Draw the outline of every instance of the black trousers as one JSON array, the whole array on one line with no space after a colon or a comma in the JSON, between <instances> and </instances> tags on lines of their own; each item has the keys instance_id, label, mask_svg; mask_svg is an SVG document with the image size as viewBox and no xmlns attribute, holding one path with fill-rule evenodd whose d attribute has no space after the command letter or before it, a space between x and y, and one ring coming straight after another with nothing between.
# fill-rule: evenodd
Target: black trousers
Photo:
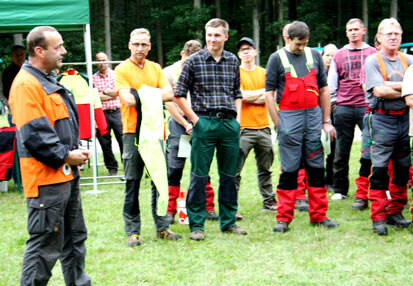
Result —
<instances>
[{"instance_id":1,"label":"black trousers","mask_svg":"<svg viewBox=\"0 0 413 286\"><path fill-rule=\"evenodd\" d=\"M118 163L113 153L112 146L111 130L113 130L117 141L119 145L121 154L123 153L122 127L121 113L120 109L113 111L104 111L108 127L108 133L102 136L97 128L96 134L102 149L104 160L105 165L108 170L118 170Z\"/></svg>"},{"instance_id":2,"label":"black trousers","mask_svg":"<svg viewBox=\"0 0 413 286\"><path fill-rule=\"evenodd\" d=\"M85 241L87 238L87 230L84 222L79 185L79 177L69 182L43 186L39 187L39 196L36 198L27 198L28 220L28 231L30 236L26 244L26 248L23 261L22 272L20 285L47 285L52 274L52 270L58 258L60 260L66 285L91 285L91 279L84 271L86 254Z\"/></svg>"}]
</instances>

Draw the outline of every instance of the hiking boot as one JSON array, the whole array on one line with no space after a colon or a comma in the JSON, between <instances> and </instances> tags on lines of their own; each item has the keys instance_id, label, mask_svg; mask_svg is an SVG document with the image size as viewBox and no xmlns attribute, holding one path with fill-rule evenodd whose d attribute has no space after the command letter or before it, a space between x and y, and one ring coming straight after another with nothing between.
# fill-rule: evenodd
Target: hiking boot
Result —
<instances>
[{"instance_id":1,"label":"hiking boot","mask_svg":"<svg viewBox=\"0 0 413 286\"><path fill-rule=\"evenodd\" d=\"M360 210L364 210L368 208L368 200L367 200L356 198L354 202L351 207L353 208L351 209Z\"/></svg>"},{"instance_id":2,"label":"hiking boot","mask_svg":"<svg viewBox=\"0 0 413 286\"><path fill-rule=\"evenodd\" d=\"M282 221L277 221L277 222L273 229L274 232L278 232L283 233L287 231L288 231L288 224L286 222Z\"/></svg>"},{"instance_id":3,"label":"hiking boot","mask_svg":"<svg viewBox=\"0 0 413 286\"><path fill-rule=\"evenodd\" d=\"M239 221L243 219L243 217L238 211L235 215L236 220Z\"/></svg>"},{"instance_id":4,"label":"hiking boot","mask_svg":"<svg viewBox=\"0 0 413 286\"><path fill-rule=\"evenodd\" d=\"M328 218L326 218L326 219L319 222L312 222L313 225L322 227L327 228L335 228L339 226L339 224L337 222L333 221Z\"/></svg>"},{"instance_id":5,"label":"hiking boot","mask_svg":"<svg viewBox=\"0 0 413 286\"><path fill-rule=\"evenodd\" d=\"M247 235L247 231L246 231L240 227L236 225L235 225L231 227L223 230L221 231L225 233L230 233L238 235Z\"/></svg>"},{"instance_id":6,"label":"hiking boot","mask_svg":"<svg viewBox=\"0 0 413 286\"><path fill-rule=\"evenodd\" d=\"M211 211L207 211L207 214L206 219L209 220L213 220L215 221L219 219L219 217L215 211L216 210L209 210Z\"/></svg>"},{"instance_id":7,"label":"hiking boot","mask_svg":"<svg viewBox=\"0 0 413 286\"><path fill-rule=\"evenodd\" d=\"M170 225L173 224L174 224L174 217L175 215L171 213L167 213L167 219Z\"/></svg>"},{"instance_id":8,"label":"hiking boot","mask_svg":"<svg viewBox=\"0 0 413 286\"><path fill-rule=\"evenodd\" d=\"M193 240L197 241L204 240L205 238L204 231L200 229L197 229L193 231L190 234L190 239Z\"/></svg>"},{"instance_id":9,"label":"hiking boot","mask_svg":"<svg viewBox=\"0 0 413 286\"><path fill-rule=\"evenodd\" d=\"M141 245L141 241L139 239L139 235L137 234L133 234L129 236L128 235L126 241L128 246L131 247L137 246Z\"/></svg>"},{"instance_id":10,"label":"hiking boot","mask_svg":"<svg viewBox=\"0 0 413 286\"><path fill-rule=\"evenodd\" d=\"M391 226L396 227L407 228L410 224L411 222L405 219L402 213L397 213L395 214L388 214L387 216L386 223Z\"/></svg>"},{"instance_id":11,"label":"hiking boot","mask_svg":"<svg viewBox=\"0 0 413 286\"><path fill-rule=\"evenodd\" d=\"M156 233L156 237L162 239L173 240L177 240L181 238L181 235L178 234L171 231L172 230L166 229L168 230L159 231Z\"/></svg>"},{"instance_id":12,"label":"hiking boot","mask_svg":"<svg viewBox=\"0 0 413 286\"><path fill-rule=\"evenodd\" d=\"M337 201L338 200L343 200L347 198L348 197L340 193L334 193L336 194L332 195L331 200Z\"/></svg>"},{"instance_id":13,"label":"hiking boot","mask_svg":"<svg viewBox=\"0 0 413 286\"><path fill-rule=\"evenodd\" d=\"M276 205L276 201L274 200L268 202L264 202L262 210L262 212L269 212L273 213L277 212Z\"/></svg>"},{"instance_id":14,"label":"hiking boot","mask_svg":"<svg viewBox=\"0 0 413 286\"><path fill-rule=\"evenodd\" d=\"M375 233L382 236L387 235L387 228L385 224L385 221L381 220L382 221L374 221L373 224L373 233Z\"/></svg>"},{"instance_id":15,"label":"hiking boot","mask_svg":"<svg viewBox=\"0 0 413 286\"><path fill-rule=\"evenodd\" d=\"M307 201L305 200L296 200L295 205L295 209L299 210L301 212L308 211L309 207L309 205Z\"/></svg>"}]
</instances>

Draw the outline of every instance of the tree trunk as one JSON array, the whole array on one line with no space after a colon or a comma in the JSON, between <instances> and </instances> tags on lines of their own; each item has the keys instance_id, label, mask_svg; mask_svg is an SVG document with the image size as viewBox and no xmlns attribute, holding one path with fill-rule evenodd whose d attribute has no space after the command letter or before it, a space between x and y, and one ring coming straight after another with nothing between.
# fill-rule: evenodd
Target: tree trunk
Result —
<instances>
[{"instance_id":1,"label":"tree trunk","mask_svg":"<svg viewBox=\"0 0 413 286\"><path fill-rule=\"evenodd\" d=\"M259 30L259 7L260 1L258 0L254 0L253 3L253 13L252 17L253 23L253 37L256 44L256 49L259 50L260 37ZM258 54L256 57L256 64L259 65L260 65L260 59Z\"/></svg>"},{"instance_id":2,"label":"tree trunk","mask_svg":"<svg viewBox=\"0 0 413 286\"><path fill-rule=\"evenodd\" d=\"M110 5L109 0L104 0L104 13L105 33L105 50L107 55L109 59L112 59L111 48L111 38L110 19Z\"/></svg>"},{"instance_id":3,"label":"tree trunk","mask_svg":"<svg viewBox=\"0 0 413 286\"><path fill-rule=\"evenodd\" d=\"M221 18L221 1L219 0L215 0L216 12L216 16L217 18Z\"/></svg>"},{"instance_id":4,"label":"tree trunk","mask_svg":"<svg viewBox=\"0 0 413 286\"><path fill-rule=\"evenodd\" d=\"M283 0L278 0L278 21L279 23L283 23ZM282 27L283 29L282 25L279 30L280 30L278 34L278 40L279 46L280 48L284 46L282 34Z\"/></svg>"},{"instance_id":5,"label":"tree trunk","mask_svg":"<svg viewBox=\"0 0 413 286\"><path fill-rule=\"evenodd\" d=\"M398 13L398 0L392 0L391 2L390 13L390 17L397 19Z\"/></svg>"},{"instance_id":6,"label":"tree trunk","mask_svg":"<svg viewBox=\"0 0 413 286\"><path fill-rule=\"evenodd\" d=\"M338 0L337 13L338 17L337 18L337 25L339 31L341 29L342 21L342 0ZM341 46L341 32L338 32L337 35L337 40L338 46Z\"/></svg>"},{"instance_id":7,"label":"tree trunk","mask_svg":"<svg viewBox=\"0 0 413 286\"><path fill-rule=\"evenodd\" d=\"M140 21L141 9L141 2L140 0L136 0L136 26L138 27L142 26L140 25L141 19Z\"/></svg>"},{"instance_id":8,"label":"tree trunk","mask_svg":"<svg viewBox=\"0 0 413 286\"><path fill-rule=\"evenodd\" d=\"M363 0L362 7L362 11L364 26L366 29L366 34L364 36L364 40L367 44L369 39L368 34L369 30L368 29L368 5L367 0Z\"/></svg>"},{"instance_id":9,"label":"tree trunk","mask_svg":"<svg viewBox=\"0 0 413 286\"><path fill-rule=\"evenodd\" d=\"M297 4L296 0L289 0L288 3L288 18L291 22L297 19Z\"/></svg>"},{"instance_id":10,"label":"tree trunk","mask_svg":"<svg viewBox=\"0 0 413 286\"><path fill-rule=\"evenodd\" d=\"M155 18L156 28L156 37L157 55L158 62L162 67L164 66L163 53L162 35L161 22L159 16L157 16L156 20ZM155 1L156 0L152 0L152 6L156 9L160 7L155 2Z\"/></svg>"},{"instance_id":11,"label":"tree trunk","mask_svg":"<svg viewBox=\"0 0 413 286\"><path fill-rule=\"evenodd\" d=\"M201 9L201 0L194 0L194 9ZM197 38L197 39L201 41L202 36L202 32L201 28L198 28L196 32Z\"/></svg>"}]
</instances>

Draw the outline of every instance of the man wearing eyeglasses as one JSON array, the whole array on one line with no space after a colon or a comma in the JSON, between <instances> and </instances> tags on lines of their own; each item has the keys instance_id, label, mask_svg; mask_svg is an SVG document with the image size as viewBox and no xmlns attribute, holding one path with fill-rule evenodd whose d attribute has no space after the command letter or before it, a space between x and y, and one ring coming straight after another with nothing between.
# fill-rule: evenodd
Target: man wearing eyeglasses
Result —
<instances>
[{"instance_id":1,"label":"man wearing eyeglasses","mask_svg":"<svg viewBox=\"0 0 413 286\"><path fill-rule=\"evenodd\" d=\"M241 90L243 96L241 110L241 121L240 146L243 150L241 158L241 163L237 173L237 189L239 190L241 179L241 172L246 159L250 151L254 149L257 167L257 173L259 190L263 198L263 212L276 212L275 194L272 187L271 167L272 167L274 156L271 137L271 131L269 127L269 119L267 109L265 103L265 69L255 65L255 58L258 53L253 40L247 37L243 37L237 44L238 56L241 60L240 70Z\"/></svg>"},{"instance_id":2,"label":"man wearing eyeglasses","mask_svg":"<svg viewBox=\"0 0 413 286\"><path fill-rule=\"evenodd\" d=\"M404 206L407 202L407 184L409 176L410 152L408 131L409 127L409 111L401 92L403 78L408 66L413 63L412 57L399 52L402 35L402 28L396 19L390 18L382 21L378 27L378 39L381 44L380 52L367 58L365 67L366 87L366 96L371 112L369 118L370 133L372 138L371 157L373 168L370 183L369 199L371 203L371 218L373 222L373 232L379 235L387 235L387 229L386 224L397 227L408 227L411 223L405 219L402 214ZM394 177L390 183L387 172L388 164L391 158L393 162Z\"/></svg>"},{"instance_id":3,"label":"man wearing eyeglasses","mask_svg":"<svg viewBox=\"0 0 413 286\"><path fill-rule=\"evenodd\" d=\"M123 153L122 157L125 171L126 184L125 185L125 195L123 211L123 215L128 246L133 247L141 244L140 237L141 224L139 204L139 197L140 181L142 177L145 164L140 153L139 153L135 142L138 123L138 112L134 89L139 93L141 89L148 87L152 88L153 92L160 92L163 101L171 101L173 95L171 86L167 82L165 77L159 64L146 59L148 54L151 49L150 34L147 29L142 28L131 31L130 40L128 46L132 56L115 68L115 88L121 99L121 109L123 129ZM181 238L181 236L170 231L165 208L165 215L161 216L157 214L159 192L152 182L152 213L155 223L157 237L163 239L168 239L173 240Z\"/></svg>"}]
</instances>

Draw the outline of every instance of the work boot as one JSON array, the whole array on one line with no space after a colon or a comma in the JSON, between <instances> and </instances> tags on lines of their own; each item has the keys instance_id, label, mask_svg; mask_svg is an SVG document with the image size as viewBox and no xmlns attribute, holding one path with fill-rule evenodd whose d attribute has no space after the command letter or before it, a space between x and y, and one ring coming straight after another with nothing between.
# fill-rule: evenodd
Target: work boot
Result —
<instances>
[{"instance_id":1,"label":"work boot","mask_svg":"<svg viewBox=\"0 0 413 286\"><path fill-rule=\"evenodd\" d=\"M351 209L360 210L364 210L368 208L368 200L367 200L356 198L354 202L351 207L353 208Z\"/></svg>"},{"instance_id":2,"label":"work boot","mask_svg":"<svg viewBox=\"0 0 413 286\"><path fill-rule=\"evenodd\" d=\"M126 242L127 240L127 245L130 247L138 246L141 245L141 241L139 239L139 235L137 234L133 234L129 236L127 236Z\"/></svg>"},{"instance_id":3,"label":"work boot","mask_svg":"<svg viewBox=\"0 0 413 286\"><path fill-rule=\"evenodd\" d=\"M276 201L274 200L272 200L268 202L264 202L262 210L262 212L269 212L273 213L277 212L276 205Z\"/></svg>"},{"instance_id":4,"label":"work boot","mask_svg":"<svg viewBox=\"0 0 413 286\"><path fill-rule=\"evenodd\" d=\"M167 219L170 225L173 224L174 224L174 217L175 215L171 213L167 213Z\"/></svg>"},{"instance_id":5,"label":"work boot","mask_svg":"<svg viewBox=\"0 0 413 286\"><path fill-rule=\"evenodd\" d=\"M326 218L326 219L319 222L312 222L313 225L322 227L327 228L335 228L339 226L339 224L337 222L333 221L328 218Z\"/></svg>"},{"instance_id":6,"label":"work boot","mask_svg":"<svg viewBox=\"0 0 413 286\"><path fill-rule=\"evenodd\" d=\"M309 207L308 202L305 200L296 200L295 205L295 209L299 210L301 212L308 211Z\"/></svg>"},{"instance_id":7,"label":"work boot","mask_svg":"<svg viewBox=\"0 0 413 286\"><path fill-rule=\"evenodd\" d=\"M221 231L225 233L230 233L238 235L247 235L247 231L246 231L240 227L236 225L235 225L231 227L223 230Z\"/></svg>"},{"instance_id":8,"label":"work boot","mask_svg":"<svg viewBox=\"0 0 413 286\"><path fill-rule=\"evenodd\" d=\"M288 224L286 222L282 221L277 221L277 222L273 229L274 232L278 232L283 233L287 231L288 231Z\"/></svg>"},{"instance_id":9,"label":"work boot","mask_svg":"<svg viewBox=\"0 0 413 286\"><path fill-rule=\"evenodd\" d=\"M375 233L382 236L387 235L387 228L384 220L379 220L381 221L374 221L373 224L373 233Z\"/></svg>"},{"instance_id":10,"label":"work boot","mask_svg":"<svg viewBox=\"0 0 413 286\"><path fill-rule=\"evenodd\" d=\"M171 231L172 230L166 229L168 230L159 231L156 233L156 237L162 239L173 240L177 240L181 238L181 235L178 234Z\"/></svg>"},{"instance_id":11,"label":"work boot","mask_svg":"<svg viewBox=\"0 0 413 286\"><path fill-rule=\"evenodd\" d=\"M193 231L190 234L190 239L193 240L197 241L204 240L205 238L204 231L200 229L197 229Z\"/></svg>"},{"instance_id":12,"label":"work boot","mask_svg":"<svg viewBox=\"0 0 413 286\"><path fill-rule=\"evenodd\" d=\"M209 220L213 220L215 221L219 219L219 217L215 211L216 210L209 210L211 211L207 211L207 214L206 219Z\"/></svg>"},{"instance_id":13,"label":"work boot","mask_svg":"<svg viewBox=\"0 0 413 286\"><path fill-rule=\"evenodd\" d=\"M410 224L411 222L407 220L403 217L402 213L398 213L394 214L388 214L387 216L386 223L391 226L396 227L407 228Z\"/></svg>"}]
</instances>

